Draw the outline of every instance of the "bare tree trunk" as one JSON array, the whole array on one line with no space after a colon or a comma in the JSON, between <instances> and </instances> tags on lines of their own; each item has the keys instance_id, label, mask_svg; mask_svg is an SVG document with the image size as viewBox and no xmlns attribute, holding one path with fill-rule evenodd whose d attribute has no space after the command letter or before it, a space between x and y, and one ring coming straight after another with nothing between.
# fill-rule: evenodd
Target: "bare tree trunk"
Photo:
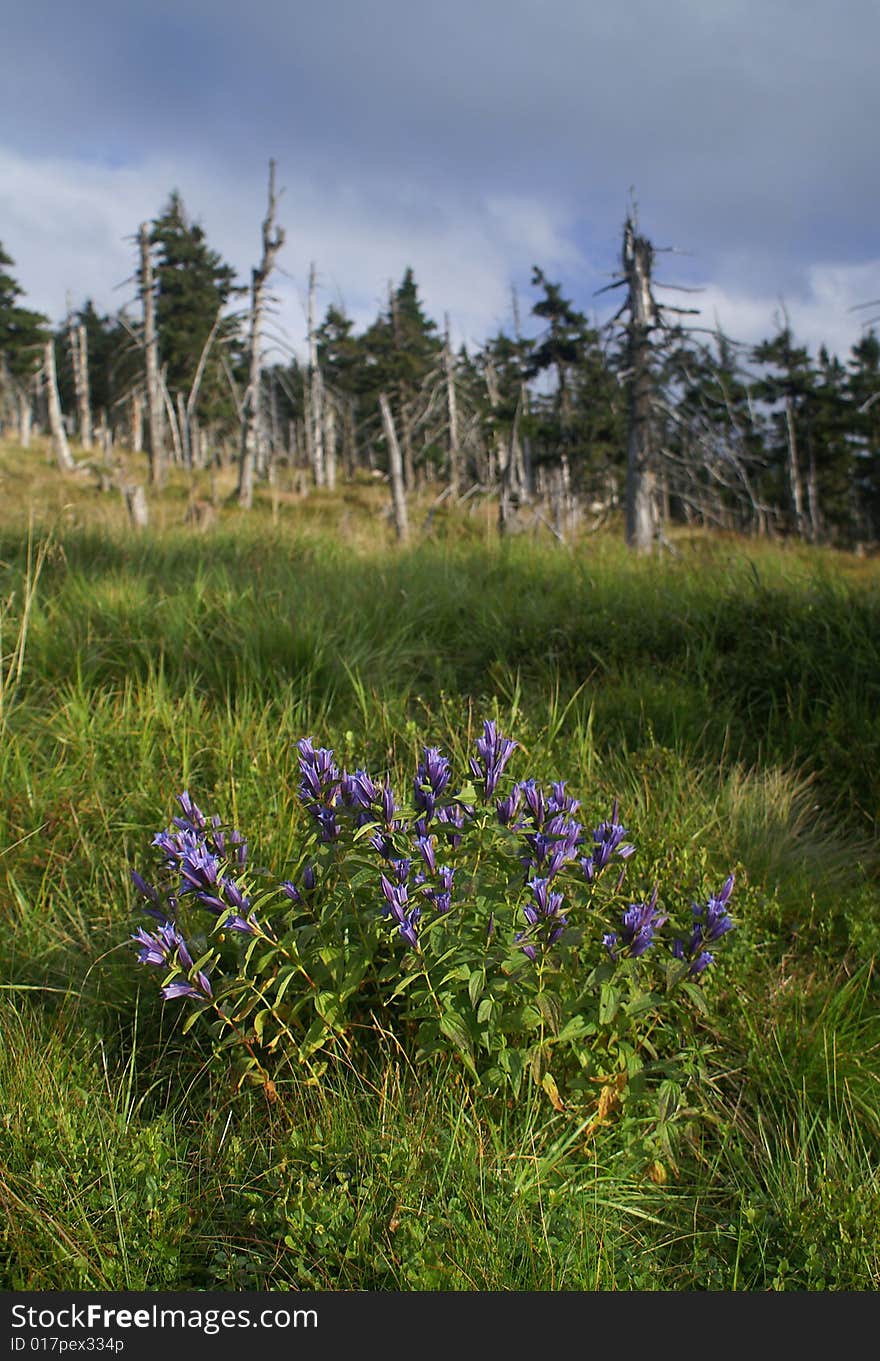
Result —
<instances>
[{"instance_id":1,"label":"bare tree trunk","mask_svg":"<svg viewBox=\"0 0 880 1361\"><path fill-rule=\"evenodd\" d=\"M316 267L313 262L310 266L308 304L308 348L309 358L308 381L309 397L308 418L310 422L310 451L314 484L319 487L327 484L324 445L324 397L323 382L318 361L315 321Z\"/></svg>"},{"instance_id":2,"label":"bare tree trunk","mask_svg":"<svg viewBox=\"0 0 880 1361\"><path fill-rule=\"evenodd\" d=\"M149 224L144 222L140 228L140 286L143 310L143 341L145 356L145 375L147 399L148 433L148 447L151 483L160 488L164 483L166 454L165 443L164 403L160 376L155 308L154 278L150 239Z\"/></svg>"},{"instance_id":3,"label":"bare tree trunk","mask_svg":"<svg viewBox=\"0 0 880 1361\"><path fill-rule=\"evenodd\" d=\"M449 318L447 313L445 321L444 365L445 369L448 421L448 482L451 496L458 497L460 484L460 450L456 387L451 342Z\"/></svg>"},{"instance_id":4,"label":"bare tree trunk","mask_svg":"<svg viewBox=\"0 0 880 1361\"><path fill-rule=\"evenodd\" d=\"M87 333L84 324L76 324L71 311L68 320L68 334L77 410L78 433L83 449L89 451L92 447L92 420L90 406L87 341Z\"/></svg>"},{"instance_id":5,"label":"bare tree trunk","mask_svg":"<svg viewBox=\"0 0 880 1361\"><path fill-rule=\"evenodd\" d=\"M348 479L353 479L357 465L356 431L355 420L355 403L353 398L349 398L344 401L343 412L343 458L345 470L345 474Z\"/></svg>"},{"instance_id":6,"label":"bare tree trunk","mask_svg":"<svg viewBox=\"0 0 880 1361\"><path fill-rule=\"evenodd\" d=\"M409 405L405 400L401 402L401 428L403 459L403 465L405 485L408 490L413 490L415 485L415 468L413 446L412 420Z\"/></svg>"},{"instance_id":7,"label":"bare tree trunk","mask_svg":"<svg viewBox=\"0 0 880 1361\"><path fill-rule=\"evenodd\" d=\"M144 530L148 524L148 508L143 485L123 485L122 492L131 525L136 530Z\"/></svg>"},{"instance_id":8,"label":"bare tree trunk","mask_svg":"<svg viewBox=\"0 0 880 1361\"><path fill-rule=\"evenodd\" d=\"M53 448L59 468L65 472L74 471L75 463L71 454L63 421L57 381L54 342L48 339L44 349L44 373L48 403L49 424Z\"/></svg>"},{"instance_id":9,"label":"bare tree trunk","mask_svg":"<svg viewBox=\"0 0 880 1361\"><path fill-rule=\"evenodd\" d=\"M392 503L397 536L400 542L405 543L408 539L408 521L406 496L404 484L402 460L391 411L386 395L382 392L379 399L389 456L389 467L392 495Z\"/></svg>"},{"instance_id":10,"label":"bare tree trunk","mask_svg":"<svg viewBox=\"0 0 880 1361\"><path fill-rule=\"evenodd\" d=\"M249 324L249 382L243 405L240 442L238 496L239 504L247 510L252 507L254 472L259 456L262 437L261 422L261 385L262 363L261 337L266 298L266 285L276 257L284 242L285 237L284 228L275 225L277 202L275 187L275 161L270 159L267 214L262 225L263 253L260 266L252 270L251 304Z\"/></svg>"},{"instance_id":11,"label":"bare tree trunk","mask_svg":"<svg viewBox=\"0 0 880 1361\"><path fill-rule=\"evenodd\" d=\"M404 484L407 491L413 491L415 481L412 436L412 418L403 381L395 385L400 418ZM402 349L403 344L397 300L390 280L388 285L389 313L391 321L393 346L398 351Z\"/></svg>"},{"instance_id":12,"label":"bare tree trunk","mask_svg":"<svg viewBox=\"0 0 880 1361\"><path fill-rule=\"evenodd\" d=\"M803 487L799 464L799 457L795 431L793 405L790 397L786 396L785 407L787 442L787 471L791 504L797 534L803 538L805 527Z\"/></svg>"},{"instance_id":13,"label":"bare tree trunk","mask_svg":"<svg viewBox=\"0 0 880 1361\"><path fill-rule=\"evenodd\" d=\"M192 469L192 455L190 435L190 428L187 410L182 392L178 391L176 395L177 420L183 465L188 469Z\"/></svg>"},{"instance_id":14,"label":"bare tree trunk","mask_svg":"<svg viewBox=\"0 0 880 1361\"><path fill-rule=\"evenodd\" d=\"M19 442L24 449L30 448L32 419L32 405L29 391L26 386L21 386L16 389L19 435Z\"/></svg>"},{"instance_id":15,"label":"bare tree trunk","mask_svg":"<svg viewBox=\"0 0 880 1361\"><path fill-rule=\"evenodd\" d=\"M651 292L652 247L648 240L637 235L632 221L628 219L624 228L623 269L629 286L628 361L628 430L626 508L626 543L640 553L651 552L658 529L655 458L652 440L652 383L649 334L657 319L656 307Z\"/></svg>"},{"instance_id":16,"label":"bare tree trunk","mask_svg":"<svg viewBox=\"0 0 880 1361\"><path fill-rule=\"evenodd\" d=\"M133 391L131 395L131 430L132 452L140 454L143 450L143 399L139 392Z\"/></svg>"},{"instance_id":17,"label":"bare tree trunk","mask_svg":"<svg viewBox=\"0 0 880 1361\"><path fill-rule=\"evenodd\" d=\"M808 440L809 448L809 455L807 485L807 497L811 542L818 543L822 536L822 527L818 473L812 441Z\"/></svg>"},{"instance_id":18,"label":"bare tree trunk","mask_svg":"<svg viewBox=\"0 0 880 1361\"><path fill-rule=\"evenodd\" d=\"M183 461L183 454L180 431L174 407L163 374L160 378L160 387L169 429L171 433L174 462L179 466Z\"/></svg>"},{"instance_id":19,"label":"bare tree trunk","mask_svg":"<svg viewBox=\"0 0 880 1361\"><path fill-rule=\"evenodd\" d=\"M200 454L196 408L200 389L211 348L221 323L222 311L221 307L203 346L194 376L189 395L184 408L180 393L178 396L178 413L181 441L184 452L184 457L188 467L199 466Z\"/></svg>"},{"instance_id":20,"label":"bare tree trunk","mask_svg":"<svg viewBox=\"0 0 880 1361\"><path fill-rule=\"evenodd\" d=\"M324 399L324 426L323 435L325 475L325 484L329 490L334 490L336 485L336 479L337 459L336 454L337 426L335 401L325 391L323 395Z\"/></svg>"}]
</instances>

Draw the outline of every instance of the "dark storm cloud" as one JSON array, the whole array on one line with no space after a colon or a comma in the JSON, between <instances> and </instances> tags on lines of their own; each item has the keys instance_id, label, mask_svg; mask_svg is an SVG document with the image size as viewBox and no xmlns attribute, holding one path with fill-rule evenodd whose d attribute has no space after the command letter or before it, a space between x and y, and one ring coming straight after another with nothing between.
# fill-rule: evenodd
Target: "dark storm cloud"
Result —
<instances>
[{"instance_id":1,"label":"dark storm cloud","mask_svg":"<svg viewBox=\"0 0 880 1361\"><path fill-rule=\"evenodd\" d=\"M111 165L177 157L211 170L232 194L261 174L270 154L285 173L329 186L357 185L362 202L396 195L466 213L469 197L514 195L553 203L598 274L585 282L586 294L616 262L620 226L634 185L645 226L657 243L688 248L694 256L665 269L681 281L710 277L720 286L793 294L806 289L806 267L824 261L851 266L876 256L875 132L880 106L876 68L880 40L880 9L874 0L851 0L841 7L809 0L449 0L443 5L416 0L323 0L323 4L271 0L157 0L149 5L92 2L19 5L7 17L0 66L0 137L6 148L27 156L70 156ZM416 206L411 206L413 233L420 231Z\"/></svg>"}]
</instances>

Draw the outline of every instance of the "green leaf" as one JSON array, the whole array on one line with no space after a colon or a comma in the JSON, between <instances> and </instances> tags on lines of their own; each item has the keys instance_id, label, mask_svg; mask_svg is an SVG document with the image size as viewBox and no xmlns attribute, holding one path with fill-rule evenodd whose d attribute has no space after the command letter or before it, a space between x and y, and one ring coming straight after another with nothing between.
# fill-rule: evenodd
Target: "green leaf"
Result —
<instances>
[{"instance_id":1,"label":"green leaf","mask_svg":"<svg viewBox=\"0 0 880 1361\"><path fill-rule=\"evenodd\" d=\"M518 1049L503 1049L499 1055L498 1063L500 1068L505 1072L509 1079L515 1095L518 1094L521 1085L524 1067L523 1057Z\"/></svg>"},{"instance_id":2,"label":"green leaf","mask_svg":"<svg viewBox=\"0 0 880 1361\"><path fill-rule=\"evenodd\" d=\"M485 986L486 976L485 969L479 969L471 972L468 984L468 992L470 1001L472 1006L476 1007Z\"/></svg>"},{"instance_id":3,"label":"green leaf","mask_svg":"<svg viewBox=\"0 0 880 1361\"><path fill-rule=\"evenodd\" d=\"M289 965L280 971L278 976L274 1002L275 1006L279 1006L283 998L286 991L298 972L297 967L293 965Z\"/></svg>"},{"instance_id":4,"label":"green leaf","mask_svg":"<svg viewBox=\"0 0 880 1361\"><path fill-rule=\"evenodd\" d=\"M338 998L335 994L328 992L321 992L315 997L314 1002L315 1009L319 1016L330 1026L336 1028L339 1024L340 1010Z\"/></svg>"},{"instance_id":5,"label":"green leaf","mask_svg":"<svg viewBox=\"0 0 880 1361\"><path fill-rule=\"evenodd\" d=\"M536 999L537 1006L542 1016L554 1035L558 1034L562 1021L562 1008L558 997L555 993L541 992Z\"/></svg>"},{"instance_id":6,"label":"green leaf","mask_svg":"<svg viewBox=\"0 0 880 1361\"><path fill-rule=\"evenodd\" d=\"M482 1024L487 1021L490 1020L496 1004L492 997L485 997L480 1000L476 1014L477 1023Z\"/></svg>"},{"instance_id":7,"label":"green leaf","mask_svg":"<svg viewBox=\"0 0 880 1361\"><path fill-rule=\"evenodd\" d=\"M421 973L411 973L401 978L396 985L390 994L389 1001L400 995L415 982L422 978Z\"/></svg>"},{"instance_id":8,"label":"green leaf","mask_svg":"<svg viewBox=\"0 0 880 1361\"><path fill-rule=\"evenodd\" d=\"M549 1071L543 1074L541 1085L543 1089L548 1096L554 1108L558 1113L564 1111L564 1105L560 1097L557 1084L551 1073Z\"/></svg>"},{"instance_id":9,"label":"green leaf","mask_svg":"<svg viewBox=\"0 0 880 1361\"><path fill-rule=\"evenodd\" d=\"M602 983L600 990L600 997L598 1017L600 1024L607 1025L612 1023L617 1013L620 1004L621 996L620 990L607 983Z\"/></svg>"},{"instance_id":10,"label":"green leaf","mask_svg":"<svg viewBox=\"0 0 880 1361\"><path fill-rule=\"evenodd\" d=\"M467 964L457 966L445 974L438 985L438 988L442 987L451 980L465 982L469 982L471 971Z\"/></svg>"},{"instance_id":11,"label":"green leaf","mask_svg":"<svg viewBox=\"0 0 880 1361\"><path fill-rule=\"evenodd\" d=\"M655 1007L659 999L656 995L650 992L639 993L628 1002L624 1008L626 1015L631 1017L636 1016Z\"/></svg>"},{"instance_id":12,"label":"green leaf","mask_svg":"<svg viewBox=\"0 0 880 1361\"><path fill-rule=\"evenodd\" d=\"M440 1029L446 1036L452 1040L458 1050L472 1062L473 1056L473 1042L468 1026L462 1017L456 1011L446 1011L440 1019Z\"/></svg>"},{"instance_id":13,"label":"green leaf","mask_svg":"<svg viewBox=\"0 0 880 1361\"><path fill-rule=\"evenodd\" d=\"M665 1123L673 1117L680 1104L682 1094L680 1085L670 1079L666 1079L660 1085L658 1100L658 1119L661 1125Z\"/></svg>"},{"instance_id":14,"label":"green leaf","mask_svg":"<svg viewBox=\"0 0 880 1361\"><path fill-rule=\"evenodd\" d=\"M557 1038L558 1042L567 1042L578 1039L587 1034L594 1033L596 1026L592 1023L587 1023L583 1015L575 1015L568 1020L558 1033Z\"/></svg>"},{"instance_id":15,"label":"green leaf","mask_svg":"<svg viewBox=\"0 0 880 1361\"><path fill-rule=\"evenodd\" d=\"M701 987L695 983L684 981L680 985L683 992L687 995L702 1014L708 1015L709 1011L705 996Z\"/></svg>"}]
</instances>

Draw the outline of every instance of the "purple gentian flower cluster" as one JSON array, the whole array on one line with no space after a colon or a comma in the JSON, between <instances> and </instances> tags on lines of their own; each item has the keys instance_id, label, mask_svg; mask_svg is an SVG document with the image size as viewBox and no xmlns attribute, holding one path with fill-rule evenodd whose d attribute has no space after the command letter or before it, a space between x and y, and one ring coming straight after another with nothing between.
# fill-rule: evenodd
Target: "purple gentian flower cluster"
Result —
<instances>
[{"instance_id":1,"label":"purple gentian flower cluster","mask_svg":"<svg viewBox=\"0 0 880 1361\"><path fill-rule=\"evenodd\" d=\"M656 886L647 902L630 904L622 914L622 924L620 930L603 936L603 944L613 960L617 960L621 954L633 958L641 956L654 943L656 931L667 921L667 916L662 914L657 907L658 890Z\"/></svg>"},{"instance_id":2,"label":"purple gentian flower cluster","mask_svg":"<svg viewBox=\"0 0 880 1361\"><path fill-rule=\"evenodd\" d=\"M424 759L418 766L414 784L414 806L423 816L426 825L434 815L438 800L445 791L451 780L451 770L449 760L435 747L426 747L424 751Z\"/></svg>"},{"instance_id":3,"label":"purple gentian flower cluster","mask_svg":"<svg viewBox=\"0 0 880 1361\"><path fill-rule=\"evenodd\" d=\"M587 882L592 883L597 875L603 871L614 857L625 862L635 851L635 847L624 840L628 833L628 829L618 822L618 801L615 798L610 818L594 828L592 833L594 845L591 855L582 859L580 863Z\"/></svg>"},{"instance_id":4,"label":"purple gentian flower cluster","mask_svg":"<svg viewBox=\"0 0 880 1361\"><path fill-rule=\"evenodd\" d=\"M559 939L568 923L561 911L563 904L563 893L550 889L550 877L531 880L528 885L533 900L526 903L522 910L530 930L516 934L515 941L527 941L520 947L530 960L536 961L538 945L547 950Z\"/></svg>"},{"instance_id":5,"label":"purple gentian flower cluster","mask_svg":"<svg viewBox=\"0 0 880 1361\"><path fill-rule=\"evenodd\" d=\"M280 888L290 900L299 905L305 905L308 897L314 890L317 882L314 867L308 864L302 871L302 888L288 880L281 883Z\"/></svg>"},{"instance_id":6,"label":"purple gentian flower cluster","mask_svg":"<svg viewBox=\"0 0 880 1361\"><path fill-rule=\"evenodd\" d=\"M485 719L483 736L476 743L477 758L470 758L469 765L474 779L484 784L484 793L487 800L493 796L504 767L518 744L513 740L498 733L494 721Z\"/></svg>"},{"instance_id":7,"label":"purple gentian flower cluster","mask_svg":"<svg viewBox=\"0 0 880 1361\"><path fill-rule=\"evenodd\" d=\"M496 802L496 812L499 822L523 834L525 848L520 857L527 876L534 873L552 880L566 864L575 861L583 836L582 824L574 817L580 806L578 801L565 793L565 782L552 783L550 795L532 778L516 784L510 795Z\"/></svg>"},{"instance_id":8,"label":"purple gentian flower cluster","mask_svg":"<svg viewBox=\"0 0 880 1361\"><path fill-rule=\"evenodd\" d=\"M161 968L171 968L176 964L191 975L194 966L190 950L180 931L174 923L165 920L154 934L141 927L132 937L140 947L137 959L143 964ZM166 984L162 989L162 995L167 1000L185 996L209 1001L213 995L211 985L206 973L200 969L189 981L179 979Z\"/></svg>"},{"instance_id":9,"label":"purple gentian flower cluster","mask_svg":"<svg viewBox=\"0 0 880 1361\"><path fill-rule=\"evenodd\" d=\"M333 751L322 747L315 749L311 738L302 738L296 744L299 755L300 783L298 789L300 799L311 812L318 823L322 840L329 842L338 837L337 805L340 799L341 787L340 771L333 761Z\"/></svg>"},{"instance_id":10,"label":"purple gentian flower cluster","mask_svg":"<svg viewBox=\"0 0 880 1361\"><path fill-rule=\"evenodd\" d=\"M688 942L677 939L673 942L672 952L676 959L689 962L689 975L698 975L713 963L715 956L705 946L714 942L733 929L735 924L727 911L727 904L733 891L735 876L731 872L718 895L711 895L705 906L692 904L694 927Z\"/></svg>"},{"instance_id":11,"label":"purple gentian flower cluster","mask_svg":"<svg viewBox=\"0 0 880 1361\"><path fill-rule=\"evenodd\" d=\"M382 906L382 916L391 916L397 925L400 936L413 948L417 948L417 924L421 917L421 909L417 906L410 906L406 878L408 876L410 861L398 862L398 878L396 883L392 883L383 873L380 877L381 887L386 901Z\"/></svg>"},{"instance_id":12,"label":"purple gentian flower cluster","mask_svg":"<svg viewBox=\"0 0 880 1361\"><path fill-rule=\"evenodd\" d=\"M177 797L184 816L175 816L170 827L156 834L152 843L160 852L163 871L180 876L175 891L168 896L167 903L172 912L176 911L179 899L191 894L198 903L217 917L227 914L223 924L227 929L253 935L259 928L250 909L250 900L238 883L226 870L230 863L237 871L246 868L248 845L237 831L224 832L219 815L208 820L186 790ZM147 913L161 919L165 914L160 910L158 890L133 871L132 878L137 888L153 906L144 907Z\"/></svg>"}]
</instances>

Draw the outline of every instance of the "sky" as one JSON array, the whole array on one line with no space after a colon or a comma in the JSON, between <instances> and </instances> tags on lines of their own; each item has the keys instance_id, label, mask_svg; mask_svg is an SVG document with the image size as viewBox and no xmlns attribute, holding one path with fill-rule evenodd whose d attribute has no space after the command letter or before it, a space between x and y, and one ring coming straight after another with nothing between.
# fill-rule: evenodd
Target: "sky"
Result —
<instances>
[{"instance_id":1,"label":"sky","mask_svg":"<svg viewBox=\"0 0 880 1361\"><path fill-rule=\"evenodd\" d=\"M876 139L880 118L880 4L872 0L504 0L114 0L31 0L6 7L0 50L0 239L30 306L57 320L90 297L101 312L134 305L135 234L140 223L158 215L173 189L244 283L259 260L269 158L275 159L285 240L272 286L277 299L269 359L303 352L309 267L317 266L319 314L331 303L343 306L360 329L376 316L394 283L412 266L426 312L471 349L511 321L515 289L525 331L534 334L532 268L537 264L590 319L604 322L621 302L621 294L600 294L619 266L623 223L636 204L640 231L658 248L655 280L704 290L690 296L657 288L658 301L701 309L690 324L716 327L747 344L771 336L786 316L800 342L845 356L877 309L859 307L880 297L880 244Z\"/></svg>"}]
</instances>

